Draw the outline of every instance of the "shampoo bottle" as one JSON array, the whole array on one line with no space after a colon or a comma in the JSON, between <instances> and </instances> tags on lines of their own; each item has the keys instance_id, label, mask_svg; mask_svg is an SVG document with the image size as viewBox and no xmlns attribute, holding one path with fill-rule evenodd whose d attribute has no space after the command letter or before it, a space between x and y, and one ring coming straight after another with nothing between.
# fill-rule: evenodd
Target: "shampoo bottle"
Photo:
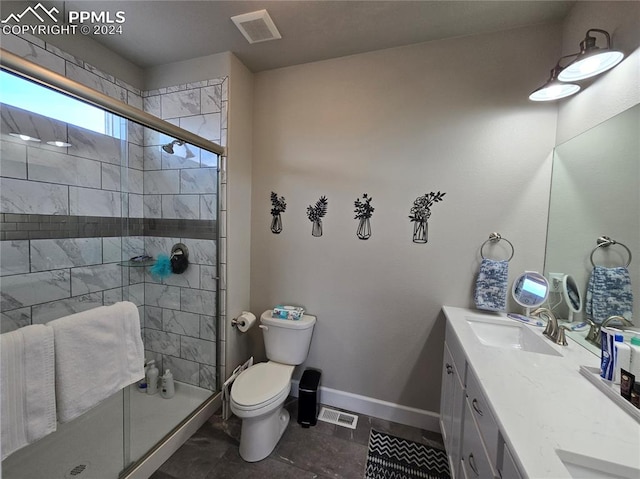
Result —
<instances>
[{"instance_id":1,"label":"shampoo bottle","mask_svg":"<svg viewBox=\"0 0 640 479\"><path fill-rule=\"evenodd\" d=\"M158 378L159 372L155 364L155 360L151 360L148 367L147 374L147 394L152 395L157 393L158 387Z\"/></svg>"},{"instance_id":2,"label":"shampoo bottle","mask_svg":"<svg viewBox=\"0 0 640 479\"><path fill-rule=\"evenodd\" d=\"M175 393L175 389L173 377L169 369L167 369L165 373L161 379L161 389L160 393L163 398L168 399L172 398Z\"/></svg>"}]
</instances>

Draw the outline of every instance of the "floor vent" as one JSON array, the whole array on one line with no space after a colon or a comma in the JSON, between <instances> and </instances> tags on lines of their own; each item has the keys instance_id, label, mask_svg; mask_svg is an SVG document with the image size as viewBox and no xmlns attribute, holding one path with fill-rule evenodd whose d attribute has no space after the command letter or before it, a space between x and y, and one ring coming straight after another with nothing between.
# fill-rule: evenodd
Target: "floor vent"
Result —
<instances>
[{"instance_id":1,"label":"floor vent","mask_svg":"<svg viewBox=\"0 0 640 479\"><path fill-rule=\"evenodd\" d=\"M357 424L358 420L358 416L340 411L335 410L324 407L323 406L318 416L318 420L334 424L352 429L356 429Z\"/></svg>"},{"instance_id":2,"label":"floor vent","mask_svg":"<svg viewBox=\"0 0 640 479\"><path fill-rule=\"evenodd\" d=\"M79 464L74 467L66 474L66 478L67 478L71 479L79 477L87 470L88 466L87 464Z\"/></svg>"}]
</instances>

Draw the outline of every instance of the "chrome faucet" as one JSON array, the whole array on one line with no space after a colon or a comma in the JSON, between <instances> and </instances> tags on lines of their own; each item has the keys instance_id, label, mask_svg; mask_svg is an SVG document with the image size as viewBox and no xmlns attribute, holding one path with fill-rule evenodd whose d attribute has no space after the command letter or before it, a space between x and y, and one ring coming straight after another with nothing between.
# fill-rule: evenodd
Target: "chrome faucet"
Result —
<instances>
[{"instance_id":1,"label":"chrome faucet","mask_svg":"<svg viewBox=\"0 0 640 479\"><path fill-rule=\"evenodd\" d=\"M558 324L558 320L551 310L547 308L538 308L531 313L531 316L535 316L547 319L547 324L543 334L546 337L557 344L565 346L568 344L566 340L565 333L567 328Z\"/></svg>"},{"instance_id":2,"label":"chrome faucet","mask_svg":"<svg viewBox=\"0 0 640 479\"><path fill-rule=\"evenodd\" d=\"M607 318L600 324L598 324L589 319L587 319L590 326L590 329L586 337L586 339L594 344L599 347L601 347L601 329L606 326L610 323L614 321L620 322L624 326L634 326L633 323L622 316L618 315L614 315Z\"/></svg>"}]
</instances>

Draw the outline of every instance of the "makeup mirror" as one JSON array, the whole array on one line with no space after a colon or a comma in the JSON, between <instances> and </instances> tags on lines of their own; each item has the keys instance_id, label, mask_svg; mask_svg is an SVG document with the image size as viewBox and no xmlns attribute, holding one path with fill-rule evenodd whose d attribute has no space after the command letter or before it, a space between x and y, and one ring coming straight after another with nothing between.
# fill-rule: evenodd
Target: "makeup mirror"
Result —
<instances>
[{"instance_id":1,"label":"makeup mirror","mask_svg":"<svg viewBox=\"0 0 640 479\"><path fill-rule=\"evenodd\" d=\"M526 271L516 278L512 287L512 295L516 303L526 308L526 317L530 315L532 309L537 308L545 302L548 296L549 290L549 283L544 276L537 272Z\"/></svg>"},{"instance_id":2,"label":"makeup mirror","mask_svg":"<svg viewBox=\"0 0 640 479\"><path fill-rule=\"evenodd\" d=\"M564 275L562 282L562 297L568 309L568 321L573 323L574 317L574 313L579 313L582 309L582 298L577 284L571 275Z\"/></svg>"}]
</instances>

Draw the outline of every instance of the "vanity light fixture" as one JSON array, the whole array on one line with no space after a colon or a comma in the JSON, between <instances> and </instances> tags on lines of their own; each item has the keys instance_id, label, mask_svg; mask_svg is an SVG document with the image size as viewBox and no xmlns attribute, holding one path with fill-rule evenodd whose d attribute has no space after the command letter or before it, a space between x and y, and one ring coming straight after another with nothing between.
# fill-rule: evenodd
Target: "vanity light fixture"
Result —
<instances>
[{"instance_id":1,"label":"vanity light fixture","mask_svg":"<svg viewBox=\"0 0 640 479\"><path fill-rule=\"evenodd\" d=\"M15 137L19 138L24 141L29 141L38 142L42 141L38 138L29 136L29 135L18 133L9 133L9 135Z\"/></svg>"},{"instance_id":2,"label":"vanity light fixture","mask_svg":"<svg viewBox=\"0 0 640 479\"><path fill-rule=\"evenodd\" d=\"M586 34L585 38L580 44L580 52L576 55L576 59L572 62L559 73L558 79L563 82L568 82L581 80L595 76L612 68L622 61L624 57L624 53L612 49L610 34L607 31L599 29L589 29ZM604 35L606 42L605 48L596 47L596 37L590 35L591 32Z\"/></svg>"},{"instance_id":3,"label":"vanity light fixture","mask_svg":"<svg viewBox=\"0 0 640 479\"><path fill-rule=\"evenodd\" d=\"M58 140L53 140L55 141L47 141L46 143L49 145L57 147L70 147L73 145L70 143Z\"/></svg>"},{"instance_id":4,"label":"vanity light fixture","mask_svg":"<svg viewBox=\"0 0 640 479\"><path fill-rule=\"evenodd\" d=\"M572 83L564 83L558 80L558 76L563 70L559 61L550 73L550 77L544 85L533 91L529 96L530 101L551 101L556 100L570 96L576 93L580 90L580 86ZM576 56L575 55L568 55L569 57Z\"/></svg>"}]
</instances>

